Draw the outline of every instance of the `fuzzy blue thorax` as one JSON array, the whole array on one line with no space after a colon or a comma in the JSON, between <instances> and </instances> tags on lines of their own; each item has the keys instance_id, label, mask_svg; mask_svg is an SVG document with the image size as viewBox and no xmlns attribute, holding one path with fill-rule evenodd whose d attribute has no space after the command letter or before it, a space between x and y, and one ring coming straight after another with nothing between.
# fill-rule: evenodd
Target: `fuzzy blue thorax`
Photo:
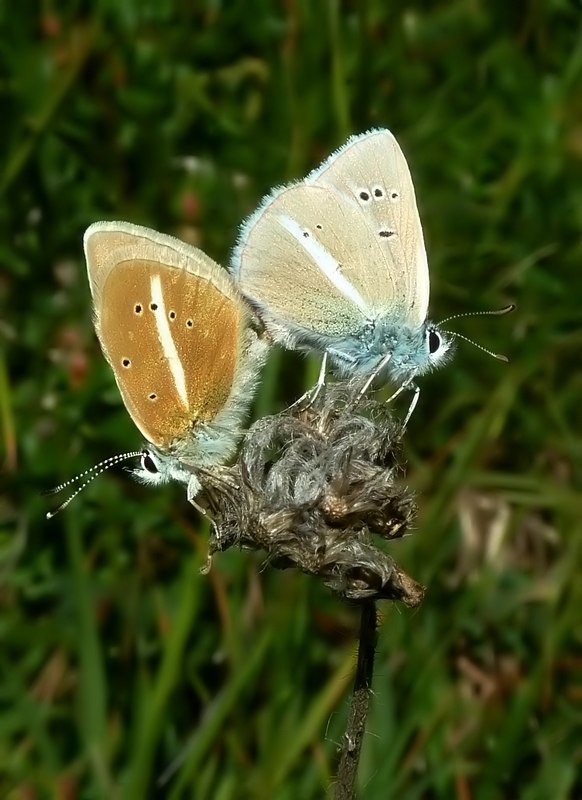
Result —
<instances>
[{"instance_id":1,"label":"fuzzy blue thorax","mask_svg":"<svg viewBox=\"0 0 582 800\"><path fill-rule=\"evenodd\" d=\"M345 373L369 375L390 352L392 356L384 369L385 376L399 383L428 372L452 355L452 340L435 325L426 321L419 327L413 327L400 323L395 323L393 315L389 318L385 316L367 322L365 326L351 335L327 340L325 348L336 365Z\"/></svg>"}]
</instances>

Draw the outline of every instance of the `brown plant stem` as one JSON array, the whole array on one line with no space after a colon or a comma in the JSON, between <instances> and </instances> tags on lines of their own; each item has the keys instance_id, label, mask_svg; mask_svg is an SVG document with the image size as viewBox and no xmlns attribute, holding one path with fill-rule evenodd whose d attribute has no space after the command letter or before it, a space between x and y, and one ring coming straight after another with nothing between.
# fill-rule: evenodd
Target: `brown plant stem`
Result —
<instances>
[{"instance_id":1,"label":"brown plant stem","mask_svg":"<svg viewBox=\"0 0 582 800\"><path fill-rule=\"evenodd\" d=\"M352 800L356 797L355 788L362 743L365 730L370 699L377 637L376 633L377 621L375 601L369 600L362 603L358 658L353 690L346 728L343 739L336 782L335 800Z\"/></svg>"}]
</instances>

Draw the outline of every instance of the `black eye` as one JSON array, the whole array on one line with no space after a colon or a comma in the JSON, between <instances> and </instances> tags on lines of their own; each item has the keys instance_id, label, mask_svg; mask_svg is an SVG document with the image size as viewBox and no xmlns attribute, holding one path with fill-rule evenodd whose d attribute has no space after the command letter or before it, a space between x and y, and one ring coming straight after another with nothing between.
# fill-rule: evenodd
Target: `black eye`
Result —
<instances>
[{"instance_id":1,"label":"black eye","mask_svg":"<svg viewBox=\"0 0 582 800\"><path fill-rule=\"evenodd\" d=\"M428 338L429 351L430 355L436 353L439 349L441 345L441 338L439 334L434 330L430 330Z\"/></svg>"},{"instance_id":2,"label":"black eye","mask_svg":"<svg viewBox=\"0 0 582 800\"><path fill-rule=\"evenodd\" d=\"M145 451L142 455L141 462L142 468L151 473L155 474L159 471L154 461L149 452Z\"/></svg>"}]
</instances>

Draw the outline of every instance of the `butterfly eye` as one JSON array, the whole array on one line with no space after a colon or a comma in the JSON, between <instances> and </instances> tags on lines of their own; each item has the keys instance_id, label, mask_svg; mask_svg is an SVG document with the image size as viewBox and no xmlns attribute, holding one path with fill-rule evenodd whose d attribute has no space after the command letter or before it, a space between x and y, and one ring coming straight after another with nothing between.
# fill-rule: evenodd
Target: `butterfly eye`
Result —
<instances>
[{"instance_id":1,"label":"butterfly eye","mask_svg":"<svg viewBox=\"0 0 582 800\"><path fill-rule=\"evenodd\" d=\"M442 340L439 334L434 330L429 330L428 339L429 353L432 354L436 353L441 347Z\"/></svg>"},{"instance_id":2,"label":"butterfly eye","mask_svg":"<svg viewBox=\"0 0 582 800\"><path fill-rule=\"evenodd\" d=\"M148 451L144 451L142 454L141 463L142 468L149 472L156 475L159 471L153 459Z\"/></svg>"}]
</instances>

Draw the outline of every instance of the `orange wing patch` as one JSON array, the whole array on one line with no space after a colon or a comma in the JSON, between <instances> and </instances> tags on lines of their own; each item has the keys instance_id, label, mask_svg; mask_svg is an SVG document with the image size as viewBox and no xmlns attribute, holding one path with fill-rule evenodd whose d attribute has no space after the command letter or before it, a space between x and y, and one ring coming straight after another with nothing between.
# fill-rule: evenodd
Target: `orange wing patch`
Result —
<instances>
[{"instance_id":1,"label":"orange wing patch","mask_svg":"<svg viewBox=\"0 0 582 800\"><path fill-rule=\"evenodd\" d=\"M242 318L241 310L235 302L221 293L210 281L185 270L152 261L130 260L122 262L112 269L103 287L98 333L105 354L112 368L125 404L136 426L150 442L162 448L168 447L175 439L183 438L197 422L210 422L225 405L231 391L239 352Z\"/></svg>"}]
</instances>

